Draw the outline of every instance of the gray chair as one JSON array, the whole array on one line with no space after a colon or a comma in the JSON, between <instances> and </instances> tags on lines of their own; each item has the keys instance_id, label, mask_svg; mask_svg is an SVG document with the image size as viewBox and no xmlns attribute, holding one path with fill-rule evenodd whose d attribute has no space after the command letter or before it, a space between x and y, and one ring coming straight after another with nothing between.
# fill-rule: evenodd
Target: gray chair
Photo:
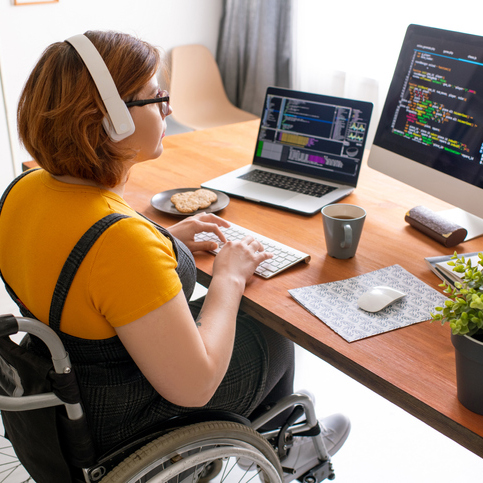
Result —
<instances>
[{"instance_id":1,"label":"gray chair","mask_svg":"<svg viewBox=\"0 0 483 483\"><path fill-rule=\"evenodd\" d=\"M248 112L242 110L232 104L227 97L216 61L208 48L201 45L184 45L171 49L171 70L169 91L170 95L170 103L173 109L172 118L177 122L194 130L198 130L223 125L258 119L258 117Z\"/></svg>"}]
</instances>

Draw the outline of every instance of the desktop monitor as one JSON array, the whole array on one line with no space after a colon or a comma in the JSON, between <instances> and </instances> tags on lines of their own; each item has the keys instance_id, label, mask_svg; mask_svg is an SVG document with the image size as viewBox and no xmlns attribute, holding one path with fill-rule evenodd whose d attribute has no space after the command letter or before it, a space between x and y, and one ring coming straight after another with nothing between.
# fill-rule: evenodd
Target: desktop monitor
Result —
<instances>
[{"instance_id":1,"label":"desktop monitor","mask_svg":"<svg viewBox=\"0 0 483 483\"><path fill-rule=\"evenodd\" d=\"M469 230L467 239L483 233L483 187L483 37L410 24L407 30L370 153L368 165L373 168L445 201L458 208L444 213L447 217Z\"/></svg>"}]
</instances>

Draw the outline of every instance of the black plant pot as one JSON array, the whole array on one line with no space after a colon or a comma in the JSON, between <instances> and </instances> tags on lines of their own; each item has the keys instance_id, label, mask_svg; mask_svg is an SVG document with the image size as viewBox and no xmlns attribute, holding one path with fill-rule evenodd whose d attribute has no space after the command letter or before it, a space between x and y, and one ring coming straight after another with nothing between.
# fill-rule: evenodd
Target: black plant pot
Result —
<instances>
[{"instance_id":1,"label":"black plant pot","mask_svg":"<svg viewBox=\"0 0 483 483\"><path fill-rule=\"evenodd\" d=\"M455 349L456 370L457 384L457 395L460 402L468 409L478 414L483 414L483 342L472 337L459 335L451 335L451 339Z\"/></svg>"}]
</instances>

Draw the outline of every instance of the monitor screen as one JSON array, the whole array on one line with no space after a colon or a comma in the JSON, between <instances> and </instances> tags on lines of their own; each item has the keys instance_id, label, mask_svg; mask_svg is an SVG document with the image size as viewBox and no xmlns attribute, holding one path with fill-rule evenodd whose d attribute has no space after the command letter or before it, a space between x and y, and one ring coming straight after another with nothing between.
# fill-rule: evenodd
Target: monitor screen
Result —
<instances>
[{"instance_id":1,"label":"monitor screen","mask_svg":"<svg viewBox=\"0 0 483 483\"><path fill-rule=\"evenodd\" d=\"M476 215L483 218L483 37L410 24L407 30L371 150L368 165Z\"/></svg>"}]
</instances>

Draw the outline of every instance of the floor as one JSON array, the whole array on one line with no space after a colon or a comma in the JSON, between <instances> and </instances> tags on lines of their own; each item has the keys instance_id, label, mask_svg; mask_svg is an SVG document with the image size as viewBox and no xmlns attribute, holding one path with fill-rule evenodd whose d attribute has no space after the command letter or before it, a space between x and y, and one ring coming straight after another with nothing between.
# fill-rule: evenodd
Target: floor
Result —
<instances>
[{"instance_id":1,"label":"floor","mask_svg":"<svg viewBox=\"0 0 483 483\"><path fill-rule=\"evenodd\" d=\"M343 412L352 419L352 432L344 447L332 459L338 483L483 483L483 460L382 398L303 349L296 347L296 366L295 389L307 388L315 395L318 418L337 412ZM23 468L19 467L6 440L0 437L0 483L32 482ZM0 313L18 313L16 307L6 294L2 286L0 290Z\"/></svg>"}]
</instances>

